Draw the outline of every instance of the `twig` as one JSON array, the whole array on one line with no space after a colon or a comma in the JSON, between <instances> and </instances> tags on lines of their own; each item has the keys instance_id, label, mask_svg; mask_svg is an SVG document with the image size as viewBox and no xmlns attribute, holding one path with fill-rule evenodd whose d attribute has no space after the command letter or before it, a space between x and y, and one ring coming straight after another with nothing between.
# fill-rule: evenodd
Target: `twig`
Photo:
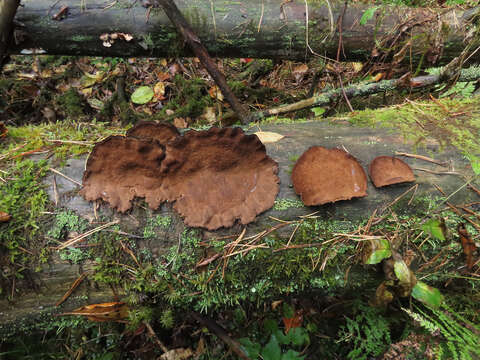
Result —
<instances>
[{"instance_id":1,"label":"twig","mask_svg":"<svg viewBox=\"0 0 480 360\"><path fill-rule=\"evenodd\" d=\"M448 165L448 162L444 162L438 161L434 159L422 155L412 154L401 152L396 151L395 154L397 156L402 156L414 158L437 164L438 165L445 167L449 166Z\"/></svg>"},{"instance_id":2,"label":"twig","mask_svg":"<svg viewBox=\"0 0 480 360\"><path fill-rule=\"evenodd\" d=\"M73 183L81 187L82 185L81 183L73 179L53 168L49 168L48 170L63 177Z\"/></svg>"},{"instance_id":3,"label":"twig","mask_svg":"<svg viewBox=\"0 0 480 360\"><path fill-rule=\"evenodd\" d=\"M476 187L471 184L468 184L468 187L480 196L480 190L476 188Z\"/></svg>"},{"instance_id":4,"label":"twig","mask_svg":"<svg viewBox=\"0 0 480 360\"><path fill-rule=\"evenodd\" d=\"M68 298L73 292L80 284L83 281L87 275L86 271L77 278L71 286L70 288L64 295L55 305L55 306L59 306L60 305L68 299Z\"/></svg>"},{"instance_id":5,"label":"twig","mask_svg":"<svg viewBox=\"0 0 480 360\"><path fill-rule=\"evenodd\" d=\"M248 112L243 106L234 94L228 85L225 76L219 69L200 40L177 7L173 0L158 0L167 15L178 31L192 50L195 56L199 58L201 63L206 69L209 74L213 79L232 108L243 124L246 124L252 121L252 119Z\"/></svg>"},{"instance_id":6,"label":"twig","mask_svg":"<svg viewBox=\"0 0 480 360\"><path fill-rule=\"evenodd\" d=\"M239 343L230 337L225 329L212 320L204 317L197 313L193 312L192 315L193 318L204 326L208 328L208 330L214 334L226 344L227 344L234 353L240 358L244 360L252 360L245 353L241 347Z\"/></svg>"},{"instance_id":7,"label":"twig","mask_svg":"<svg viewBox=\"0 0 480 360\"><path fill-rule=\"evenodd\" d=\"M262 1L261 15L260 18L257 29L257 33L260 33L261 25L263 20L264 12L264 1Z\"/></svg>"},{"instance_id":8,"label":"twig","mask_svg":"<svg viewBox=\"0 0 480 360\"><path fill-rule=\"evenodd\" d=\"M463 175L459 173L454 171L449 171L441 172L428 169L422 168L413 168L411 169L421 171L437 175L461 175L459 176Z\"/></svg>"},{"instance_id":9,"label":"twig","mask_svg":"<svg viewBox=\"0 0 480 360\"><path fill-rule=\"evenodd\" d=\"M163 344L154 331L152 327L149 322L144 322L144 324L146 327L149 334L152 338L154 341L164 353L167 353L169 351L167 347Z\"/></svg>"},{"instance_id":10,"label":"twig","mask_svg":"<svg viewBox=\"0 0 480 360\"><path fill-rule=\"evenodd\" d=\"M67 247L72 246L78 242L91 235L106 228L119 223L119 219L114 221L110 222L88 231L74 238L67 241L61 245L55 248L58 250L61 250Z\"/></svg>"},{"instance_id":11,"label":"twig","mask_svg":"<svg viewBox=\"0 0 480 360\"><path fill-rule=\"evenodd\" d=\"M94 146L94 144L92 142L88 141L84 141L66 140L50 139L46 139L47 142L60 143L72 144L90 146Z\"/></svg>"}]
</instances>

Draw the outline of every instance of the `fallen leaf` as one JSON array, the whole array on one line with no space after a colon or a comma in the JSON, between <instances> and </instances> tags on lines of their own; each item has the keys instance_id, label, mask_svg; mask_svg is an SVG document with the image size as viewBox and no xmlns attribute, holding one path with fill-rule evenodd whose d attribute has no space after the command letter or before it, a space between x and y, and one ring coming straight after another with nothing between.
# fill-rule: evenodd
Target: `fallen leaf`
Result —
<instances>
[{"instance_id":1,"label":"fallen leaf","mask_svg":"<svg viewBox=\"0 0 480 360\"><path fill-rule=\"evenodd\" d=\"M412 290L412 297L432 307L437 308L440 306L443 301L443 296L439 290L424 283L420 281L418 281Z\"/></svg>"},{"instance_id":2,"label":"fallen leaf","mask_svg":"<svg viewBox=\"0 0 480 360\"><path fill-rule=\"evenodd\" d=\"M184 129L188 127L188 123L187 122L184 118L178 117L179 118L174 118L174 119L173 123L176 128L180 129Z\"/></svg>"},{"instance_id":3,"label":"fallen leaf","mask_svg":"<svg viewBox=\"0 0 480 360\"><path fill-rule=\"evenodd\" d=\"M476 246L469 233L468 232L464 223L458 223L457 230L460 238L464 253L466 257L466 264L469 271L473 268L474 263L475 263L473 255L476 250Z\"/></svg>"},{"instance_id":4,"label":"fallen leaf","mask_svg":"<svg viewBox=\"0 0 480 360\"><path fill-rule=\"evenodd\" d=\"M371 239L365 246L363 250L363 260L365 264L375 264L380 263L384 259L388 258L392 256L392 254L389 241L386 239Z\"/></svg>"},{"instance_id":5,"label":"fallen leaf","mask_svg":"<svg viewBox=\"0 0 480 360\"><path fill-rule=\"evenodd\" d=\"M0 211L0 222L6 222L10 220L11 219L11 215L8 214L4 212Z\"/></svg>"},{"instance_id":6,"label":"fallen leaf","mask_svg":"<svg viewBox=\"0 0 480 360\"><path fill-rule=\"evenodd\" d=\"M120 321L126 319L128 315L128 308L125 302L111 302L109 303L105 303L93 304L81 307L70 312L63 313L59 315L77 315L86 316L89 320L97 322L114 321Z\"/></svg>"},{"instance_id":7,"label":"fallen leaf","mask_svg":"<svg viewBox=\"0 0 480 360\"><path fill-rule=\"evenodd\" d=\"M297 310L294 316L290 318L283 317L282 319L285 327L285 334L288 334L289 330L293 328L296 328L301 327L303 320L303 311L301 310Z\"/></svg>"},{"instance_id":8,"label":"fallen leaf","mask_svg":"<svg viewBox=\"0 0 480 360\"><path fill-rule=\"evenodd\" d=\"M214 107L206 107L204 110L203 114L200 116L203 118L210 124L212 124L216 122L216 116Z\"/></svg>"},{"instance_id":9,"label":"fallen leaf","mask_svg":"<svg viewBox=\"0 0 480 360\"><path fill-rule=\"evenodd\" d=\"M194 355L193 351L189 348L176 348L178 349L173 349L168 351L160 356L160 360L185 360L190 358Z\"/></svg>"},{"instance_id":10,"label":"fallen leaf","mask_svg":"<svg viewBox=\"0 0 480 360\"><path fill-rule=\"evenodd\" d=\"M298 82L302 79L305 74L309 69L308 65L304 64L300 64L302 65L297 66L293 69L292 73L294 76L296 81Z\"/></svg>"},{"instance_id":11,"label":"fallen leaf","mask_svg":"<svg viewBox=\"0 0 480 360\"><path fill-rule=\"evenodd\" d=\"M377 307L386 307L389 303L393 301L394 297L393 293L390 288L393 286L393 282L394 281L391 280L387 281L383 281L378 287L375 294L373 301L371 301L371 305Z\"/></svg>"},{"instance_id":12,"label":"fallen leaf","mask_svg":"<svg viewBox=\"0 0 480 360\"><path fill-rule=\"evenodd\" d=\"M163 96L165 93L165 83L162 81L160 81L156 83L154 87L154 93L155 97L159 98L163 98Z\"/></svg>"},{"instance_id":13,"label":"fallen leaf","mask_svg":"<svg viewBox=\"0 0 480 360\"><path fill-rule=\"evenodd\" d=\"M213 85L208 91L211 98L216 99L220 101L223 101L224 97L221 91L218 87L217 85Z\"/></svg>"},{"instance_id":14,"label":"fallen leaf","mask_svg":"<svg viewBox=\"0 0 480 360\"><path fill-rule=\"evenodd\" d=\"M254 133L259 139L263 144L269 143L273 143L278 141L284 138L286 136L276 133L272 132L268 132L260 131Z\"/></svg>"},{"instance_id":15,"label":"fallen leaf","mask_svg":"<svg viewBox=\"0 0 480 360\"><path fill-rule=\"evenodd\" d=\"M445 221L443 218L439 220L437 219L431 219L424 224L422 226L422 230L426 231L439 240L444 241L445 241L446 237L446 230Z\"/></svg>"},{"instance_id":16,"label":"fallen leaf","mask_svg":"<svg viewBox=\"0 0 480 360\"><path fill-rule=\"evenodd\" d=\"M141 86L135 90L131 96L131 101L136 104L145 104L149 102L153 97L154 96L154 92L150 87L146 86Z\"/></svg>"},{"instance_id":17,"label":"fallen leaf","mask_svg":"<svg viewBox=\"0 0 480 360\"><path fill-rule=\"evenodd\" d=\"M5 137L7 136L8 130L2 121L1 123L0 121L0 139Z\"/></svg>"}]
</instances>

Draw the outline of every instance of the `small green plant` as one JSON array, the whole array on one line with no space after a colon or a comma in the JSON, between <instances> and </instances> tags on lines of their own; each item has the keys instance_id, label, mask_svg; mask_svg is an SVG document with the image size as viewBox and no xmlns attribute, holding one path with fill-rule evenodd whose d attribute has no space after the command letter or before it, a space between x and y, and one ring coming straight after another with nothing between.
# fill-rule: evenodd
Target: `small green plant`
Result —
<instances>
[{"instance_id":1,"label":"small green plant","mask_svg":"<svg viewBox=\"0 0 480 360\"><path fill-rule=\"evenodd\" d=\"M146 225L144 229L143 235L145 239L151 239L156 237L156 228L160 228L164 230L168 228L171 224L172 220L170 216L165 216L157 215L156 217L152 217L147 219L147 221Z\"/></svg>"},{"instance_id":2,"label":"small green plant","mask_svg":"<svg viewBox=\"0 0 480 360\"><path fill-rule=\"evenodd\" d=\"M388 346L391 342L389 323L386 318L382 316L378 309L369 306L362 303L357 303L356 308L356 313L354 318L346 317L346 325L342 327L339 333L339 338L338 342L342 342L350 344L354 347L347 355L347 359L363 360L380 355L387 350Z\"/></svg>"},{"instance_id":3,"label":"small green plant","mask_svg":"<svg viewBox=\"0 0 480 360\"><path fill-rule=\"evenodd\" d=\"M265 333L269 335L269 341L264 345L253 341L248 338L243 338L239 339L240 344L247 355L250 359L277 360L302 360L306 358L300 354L301 353L293 349L298 349L310 343L310 338L305 328L299 327L292 328L285 334L278 327L277 323L273 320L267 319L264 324Z\"/></svg>"},{"instance_id":4,"label":"small green plant","mask_svg":"<svg viewBox=\"0 0 480 360\"><path fill-rule=\"evenodd\" d=\"M403 309L408 315L420 324L420 326L426 330L438 340L436 351L437 359L440 360L444 359L465 360L477 359L480 355L480 348L478 345L480 342L480 326L471 322L444 304L440 309L436 309L428 307L415 306L415 311L407 309Z\"/></svg>"}]
</instances>

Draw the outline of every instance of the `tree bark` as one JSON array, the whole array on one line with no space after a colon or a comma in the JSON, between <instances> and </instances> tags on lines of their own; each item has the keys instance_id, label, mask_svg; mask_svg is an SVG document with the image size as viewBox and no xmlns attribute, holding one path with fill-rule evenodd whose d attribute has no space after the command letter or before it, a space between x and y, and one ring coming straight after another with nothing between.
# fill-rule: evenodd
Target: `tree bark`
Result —
<instances>
[{"instance_id":1,"label":"tree bark","mask_svg":"<svg viewBox=\"0 0 480 360\"><path fill-rule=\"evenodd\" d=\"M228 0L177 0L176 4L212 56L223 57L246 57L303 60L319 55L335 59L338 51L340 28L336 22L344 8L344 1L293 1L287 3L281 0L246 0L233 2ZM146 9L136 2L120 0L109 6L110 2L99 0L91 0L82 8L82 2L75 0L66 0L54 6L50 0L24 0L25 6L17 13L17 20L24 25L25 41L19 44L14 51L19 53L28 48L40 48L48 54L134 57L138 56L161 57L192 56L192 52L178 35L174 27L161 9ZM349 4L342 17L341 26L342 47L339 60L364 61L374 56L373 60L380 61L391 59L398 62L403 61L412 65L433 63L445 64L462 52L467 33L474 25L469 23L479 8L470 11L387 7L379 7L372 18L361 26L360 21L369 5ZM135 40L128 42L119 39L110 47L101 46L100 34L121 32L133 35ZM52 16L64 5L68 6L68 15L61 21L53 20ZM480 61L480 51L470 58L471 62Z\"/></svg>"},{"instance_id":2,"label":"tree bark","mask_svg":"<svg viewBox=\"0 0 480 360\"><path fill-rule=\"evenodd\" d=\"M366 168L373 158L380 155L393 154L397 151L412 153L414 144L405 144L401 136L380 129L328 126L321 122L311 123L263 125L261 130L286 135L283 139L273 143L266 144L267 152L279 165L280 190L276 201L296 201L296 206L281 208L276 207L258 216L256 221L247 226L245 237L278 227L271 235L286 242L292 234L292 228L284 227L279 230L278 225L286 225L271 218L289 221L317 211L316 216L326 220L347 222L358 219L368 219L376 208L378 217L382 216L382 209L403 194L413 184L406 184L377 190L370 182L367 189L368 197L315 207L298 207L298 197L291 186L290 174L293 163L292 158L300 155L311 146L320 144L328 148L344 146ZM97 286L92 279L94 261L87 261L77 266L55 256L52 262L36 275L40 285L37 291L24 289L22 294L16 294L11 301L0 300L0 338L37 326L41 320L53 319L51 314L67 311L86 304L111 301L115 298L110 288ZM414 168L430 169L434 172L415 171L416 182L419 186L413 196L418 197L436 195L437 191L432 184L438 184L447 194L456 193L448 201L459 204L473 201L472 192L464 186L464 177L440 173L448 171L438 165L413 158L403 158ZM85 217L92 218L95 206L78 195L79 187L74 183L56 174L56 193L53 189L53 174L44 180L53 203L57 197L59 208L67 209ZM134 238L138 249L147 248L154 257L167 252L170 247L177 249L180 235L186 229L182 220L168 204L154 214L170 215L172 220L168 228L163 230L152 240ZM139 206L135 206L131 214L122 215L102 205L97 213L109 221L113 218L120 220L121 230L133 234L144 234L141 226L152 214ZM424 154L430 156L441 162L450 161L457 172L468 174L468 164L462 155L452 149L447 149L441 152L438 146L431 144ZM372 287L364 290L372 292L379 284L377 272L372 268L366 269L362 266L354 266L349 271L350 279L361 278ZM72 179L81 182L86 158L69 160L66 166L58 170ZM203 231L200 236L207 242L212 238L241 233L243 227L236 225L231 228L211 232ZM74 281L85 271L89 274L60 309L54 306L69 289ZM351 279L342 291L351 292L351 286L359 286ZM317 243L323 241L315 234L310 242ZM258 274L251 274L253 282L261 281ZM278 252L272 252L271 256L277 257L289 249ZM407 213L415 210L407 206L401 210ZM344 271L352 264L348 262L338 271ZM297 244L295 235L291 244ZM38 234L39 238L47 234ZM217 258L216 263L223 261Z\"/></svg>"},{"instance_id":3,"label":"tree bark","mask_svg":"<svg viewBox=\"0 0 480 360\"><path fill-rule=\"evenodd\" d=\"M0 66L3 61L9 42L11 34L13 18L14 18L17 8L19 4L19 0L0 0Z\"/></svg>"}]
</instances>

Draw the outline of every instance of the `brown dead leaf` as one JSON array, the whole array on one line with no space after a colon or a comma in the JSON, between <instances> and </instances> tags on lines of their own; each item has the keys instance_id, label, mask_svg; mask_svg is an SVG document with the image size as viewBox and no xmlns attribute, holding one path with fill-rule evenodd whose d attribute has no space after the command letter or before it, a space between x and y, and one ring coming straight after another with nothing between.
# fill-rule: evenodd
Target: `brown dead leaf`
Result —
<instances>
[{"instance_id":1,"label":"brown dead leaf","mask_svg":"<svg viewBox=\"0 0 480 360\"><path fill-rule=\"evenodd\" d=\"M298 82L303 79L304 76L309 69L308 65L304 64L300 64L302 65L297 66L293 69L292 73L295 78L296 81Z\"/></svg>"},{"instance_id":2,"label":"brown dead leaf","mask_svg":"<svg viewBox=\"0 0 480 360\"><path fill-rule=\"evenodd\" d=\"M282 319L285 327L285 334L287 334L291 328L297 328L301 326L303 321L303 311L301 310L297 310L292 318L287 318L283 317Z\"/></svg>"},{"instance_id":3,"label":"brown dead leaf","mask_svg":"<svg viewBox=\"0 0 480 360\"><path fill-rule=\"evenodd\" d=\"M11 215L8 214L4 212L0 211L0 222L6 222L10 220L11 219Z\"/></svg>"},{"instance_id":4,"label":"brown dead leaf","mask_svg":"<svg viewBox=\"0 0 480 360\"><path fill-rule=\"evenodd\" d=\"M8 130L2 121L1 123L0 121L0 139L5 137L7 136Z\"/></svg>"},{"instance_id":5,"label":"brown dead leaf","mask_svg":"<svg viewBox=\"0 0 480 360\"><path fill-rule=\"evenodd\" d=\"M105 303L93 304L81 307L70 312L63 313L59 315L77 315L86 316L88 320L98 322L112 321L116 321L120 322L128 317L128 308L125 302L111 302L109 303Z\"/></svg>"},{"instance_id":6,"label":"brown dead leaf","mask_svg":"<svg viewBox=\"0 0 480 360\"><path fill-rule=\"evenodd\" d=\"M216 99L220 101L223 101L224 97L221 91L218 87L219 86L215 85L211 87L208 92L209 92L209 94L212 99Z\"/></svg>"},{"instance_id":7,"label":"brown dead leaf","mask_svg":"<svg viewBox=\"0 0 480 360\"><path fill-rule=\"evenodd\" d=\"M173 349L168 351L160 356L160 360L185 360L190 358L194 355L193 351L189 348L176 348L178 349Z\"/></svg>"},{"instance_id":8,"label":"brown dead leaf","mask_svg":"<svg viewBox=\"0 0 480 360\"><path fill-rule=\"evenodd\" d=\"M476 246L469 233L468 232L464 223L460 223L457 227L458 234L459 234L464 253L466 257L466 264L469 271L472 269L475 262L474 258L474 254L476 250Z\"/></svg>"},{"instance_id":9,"label":"brown dead leaf","mask_svg":"<svg viewBox=\"0 0 480 360\"><path fill-rule=\"evenodd\" d=\"M286 136L276 133L272 132L268 132L260 131L254 133L259 139L263 144L269 143L273 143L278 141L284 138Z\"/></svg>"},{"instance_id":10,"label":"brown dead leaf","mask_svg":"<svg viewBox=\"0 0 480 360\"><path fill-rule=\"evenodd\" d=\"M178 117L174 119L173 123L176 128L180 129L184 129L188 127L188 123L187 122L184 118Z\"/></svg>"},{"instance_id":11,"label":"brown dead leaf","mask_svg":"<svg viewBox=\"0 0 480 360\"><path fill-rule=\"evenodd\" d=\"M214 107L206 107L204 110L203 114L200 116L208 122L206 123L212 124L216 122L216 116Z\"/></svg>"}]
</instances>

